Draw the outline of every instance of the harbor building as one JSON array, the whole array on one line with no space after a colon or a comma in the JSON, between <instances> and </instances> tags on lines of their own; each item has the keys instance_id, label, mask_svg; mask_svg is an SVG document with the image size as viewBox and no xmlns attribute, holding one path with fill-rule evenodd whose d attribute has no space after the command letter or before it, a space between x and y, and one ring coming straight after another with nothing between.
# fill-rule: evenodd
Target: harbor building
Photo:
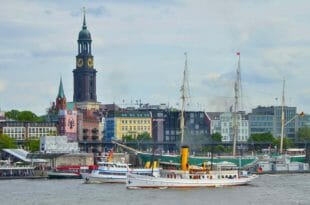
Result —
<instances>
[{"instance_id":1,"label":"harbor building","mask_svg":"<svg viewBox=\"0 0 310 205\"><path fill-rule=\"evenodd\" d=\"M152 131L154 139L158 144L158 148L159 148L165 151L173 151L177 150L180 142L181 134L180 123L181 115L181 111L167 106L163 104L159 105L150 105L146 104L137 109L140 110L146 110L152 113L152 124L153 129ZM207 117L204 112L200 111L184 111L185 129L185 134L184 143L191 145L192 148L195 149L196 145L200 144L199 145L207 143L209 134L209 127L207 121Z\"/></svg>"},{"instance_id":2,"label":"harbor building","mask_svg":"<svg viewBox=\"0 0 310 205\"><path fill-rule=\"evenodd\" d=\"M215 133L219 133L223 136L222 140L224 142L232 142L234 133L233 128L234 118L233 120L234 114L231 112L207 112L206 114L208 118L208 122L210 126L210 132L211 134ZM248 140L249 136L249 132L248 117L245 112L240 111L236 114L236 118L238 127L237 140L239 142L245 142Z\"/></svg>"},{"instance_id":3,"label":"harbor building","mask_svg":"<svg viewBox=\"0 0 310 205\"><path fill-rule=\"evenodd\" d=\"M134 139L135 138L139 135L146 132L147 133L152 137L152 117L150 112L145 112L133 110L132 111L128 110L127 111L113 112L109 112L106 118L105 119L105 141L108 142L114 139L115 140L121 140L124 138L123 137L131 135Z\"/></svg>"},{"instance_id":4,"label":"harbor building","mask_svg":"<svg viewBox=\"0 0 310 205\"><path fill-rule=\"evenodd\" d=\"M10 121L6 121L4 122L0 122L0 134L5 134L14 139L15 139L18 145L22 146L26 139L35 139L37 140L41 138L40 137L49 135L53 134L57 134L57 126L55 123L45 122L22 122Z\"/></svg>"},{"instance_id":5,"label":"harbor building","mask_svg":"<svg viewBox=\"0 0 310 205\"><path fill-rule=\"evenodd\" d=\"M281 120L282 110L282 106L271 106L267 107L263 106L259 106L256 108L252 109L252 111L249 115L249 123L250 135L254 134L258 134L270 132L274 137L281 137L281 126L282 124ZM298 129L298 125L297 120L293 118L297 115L297 111L296 107L283 106L285 122L291 121L284 127L284 135L289 138L295 140L297 136L296 133Z\"/></svg>"}]
</instances>

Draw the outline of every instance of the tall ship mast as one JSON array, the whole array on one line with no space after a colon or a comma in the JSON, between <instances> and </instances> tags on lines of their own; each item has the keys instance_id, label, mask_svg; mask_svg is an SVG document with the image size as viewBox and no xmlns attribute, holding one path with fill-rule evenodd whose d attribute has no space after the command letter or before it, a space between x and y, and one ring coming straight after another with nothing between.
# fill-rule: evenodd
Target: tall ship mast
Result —
<instances>
[{"instance_id":1,"label":"tall ship mast","mask_svg":"<svg viewBox=\"0 0 310 205\"><path fill-rule=\"evenodd\" d=\"M285 97L285 79L283 79L283 88L282 97L281 112L281 132L280 147L280 154L283 154L283 144L284 134L285 118L284 113Z\"/></svg>"},{"instance_id":2,"label":"tall ship mast","mask_svg":"<svg viewBox=\"0 0 310 205\"><path fill-rule=\"evenodd\" d=\"M181 137L180 142L181 146L183 145L184 137L184 133L185 123L184 116L186 101L187 98L189 98L189 89L188 76L187 72L188 73L187 57L187 53L186 52L184 53L185 57L185 63L183 75L183 79L181 89L180 88L181 94L181 114L180 121Z\"/></svg>"},{"instance_id":3,"label":"tall ship mast","mask_svg":"<svg viewBox=\"0 0 310 205\"><path fill-rule=\"evenodd\" d=\"M239 130L238 121L239 101L241 97L241 77L240 58L240 52L235 53L238 57L238 64L236 74L236 80L234 84L234 92L235 94L234 99L234 103L233 120L233 156L236 156L236 150L238 134Z\"/></svg>"}]
</instances>

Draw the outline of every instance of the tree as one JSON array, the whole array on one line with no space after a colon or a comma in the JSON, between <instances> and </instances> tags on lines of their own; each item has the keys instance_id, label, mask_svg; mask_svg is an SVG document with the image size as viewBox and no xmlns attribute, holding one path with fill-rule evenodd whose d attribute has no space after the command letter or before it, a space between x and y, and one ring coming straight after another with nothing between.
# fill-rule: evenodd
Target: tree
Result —
<instances>
[{"instance_id":1,"label":"tree","mask_svg":"<svg viewBox=\"0 0 310 205\"><path fill-rule=\"evenodd\" d=\"M122 141L125 142L135 141L134 140L134 139L132 135L126 135L122 137Z\"/></svg>"},{"instance_id":2,"label":"tree","mask_svg":"<svg viewBox=\"0 0 310 205\"><path fill-rule=\"evenodd\" d=\"M5 115L7 118L12 119L17 121L26 122L42 122L43 120L42 118L37 116L37 115L30 111L24 111L13 110L6 112Z\"/></svg>"},{"instance_id":3,"label":"tree","mask_svg":"<svg viewBox=\"0 0 310 205\"><path fill-rule=\"evenodd\" d=\"M7 135L0 134L0 150L5 149L13 149L17 147L14 139L11 138Z\"/></svg>"},{"instance_id":4,"label":"tree","mask_svg":"<svg viewBox=\"0 0 310 205\"><path fill-rule=\"evenodd\" d=\"M137 136L137 140L141 141L142 140L146 140L144 141L151 140L152 139L149 133L148 132L144 132L142 133Z\"/></svg>"},{"instance_id":5,"label":"tree","mask_svg":"<svg viewBox=\"0 0 310 205\"><path fill-rule=\"evenodd\" d=\"M262 133L260 134L252 134L248 140L248 142L273 142L274 138L275 139L272 135L271 133Z\"/></svg>"},{"instance_id":6,"label":"tree","mask_svg":"<svg viewBox=\"0 0 310 205\"><path fill-rule=\"evenodd\" d=\"M287 149L293 146L294 146L294 144L291 139L287 138L283 138L283 149ZM272 146L278 146L276 147L280 148L280 143L281 139L280 137L275 139L274 139L272 144L274 145Z\"/></svg>"},{"instance_id":7,"label":"tree","mask_svg":"<svg viewBox=\"0 0 310 205\"><path fill-rule=\"evenodd\" d=\"M297 135L298 135L298 139L304 141L310 141L310 127L308 126L303 127L299 128Z\"/></svg>"},{"instance_id":8,"label":"tree","mask_svg":"<svg viewBox=\"0 0 310 205\"><path fill-rule=\"evenodd\" d=\"M18 110L14 110L13 108L13 110L6 112L5 113L5 117L9 119L12 119L17 120L18 116L20 113Z\"/></svg>"},{"instance_id":9,"label":"tree","mask_svg":"<svg viewBox=\"0 0 310 205\"><path fill-rule=\"evenodd\" d=\"M40 140L36 139L26 139L24 144L25 146L28 150L28 151L33 152L39 151L40 147Z\"/></svg>"},{"instance_id":10,"label":"tree","mask_svg":"<svg viewBox=\"0 0 310 205\"><path fill-rule=\"evenodd\" d=\"M212 141L217 142L222 142L222 135L220 133L216 132L217 133L213 133L211 136Z\"/></svg>"}]
</instances>

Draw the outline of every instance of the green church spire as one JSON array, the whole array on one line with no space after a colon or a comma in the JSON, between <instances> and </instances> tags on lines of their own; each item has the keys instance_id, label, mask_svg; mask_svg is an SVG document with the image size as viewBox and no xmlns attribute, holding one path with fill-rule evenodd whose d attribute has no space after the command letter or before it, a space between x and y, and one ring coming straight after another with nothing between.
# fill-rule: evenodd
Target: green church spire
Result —
<instances>
[{"instance_id":1,"label":"green church spire","mask_svg":"<svg viewBox=\"0 0 310 205\"><path fill-rule=\"evenodd\" d=\"M60 99L65 98L65 96L63 88L62 78L60 78L60 81L58 94L57 98L62 98Z\"/></svg>"}]
</instances>

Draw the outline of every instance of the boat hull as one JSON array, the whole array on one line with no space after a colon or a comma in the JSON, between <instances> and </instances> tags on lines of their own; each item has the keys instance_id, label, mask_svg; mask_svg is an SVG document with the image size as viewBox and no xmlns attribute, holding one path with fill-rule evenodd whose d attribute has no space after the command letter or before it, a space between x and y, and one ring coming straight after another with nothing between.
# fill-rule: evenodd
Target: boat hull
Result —
<instances>
[{"instance_id":1,"label":"boat hull","mask_svg":"<svg viewBox=\"0 0 310 205\"><path fill-rule=\"evenodd\" d=\"M61 173L51 172L47 172L48 178L51 179L80 179L83 177L79 174L71 173Z\"/></svg>"},{"instance_id":2,"label":"boat hull","mask_svg":"<svg viewBox=\"0 0 310 205\"><path fill-rule=\"evenodd\" d=\"M127 177L126 183L126 187L129 189L144 188L190 188L209 187L213 187L236 186L245 185L247 184L257 177L256 175L251 175L253 176L231 179L182 179L170 178L156 177L144 176L132 174L128 174Z\"/></svg>"},{"instance_id":3,"label":"boat hull","mask_svg":"<svg viewBox=\"0 0 310 205\"><path fill-rule=\"evenodd\" d=\"M82 177L85 181L85 183L126 183L126 175L119 175L121 176L113 175L102 175L91 173L84 173L83 172Z\"/></svg>"}]
</instances>

